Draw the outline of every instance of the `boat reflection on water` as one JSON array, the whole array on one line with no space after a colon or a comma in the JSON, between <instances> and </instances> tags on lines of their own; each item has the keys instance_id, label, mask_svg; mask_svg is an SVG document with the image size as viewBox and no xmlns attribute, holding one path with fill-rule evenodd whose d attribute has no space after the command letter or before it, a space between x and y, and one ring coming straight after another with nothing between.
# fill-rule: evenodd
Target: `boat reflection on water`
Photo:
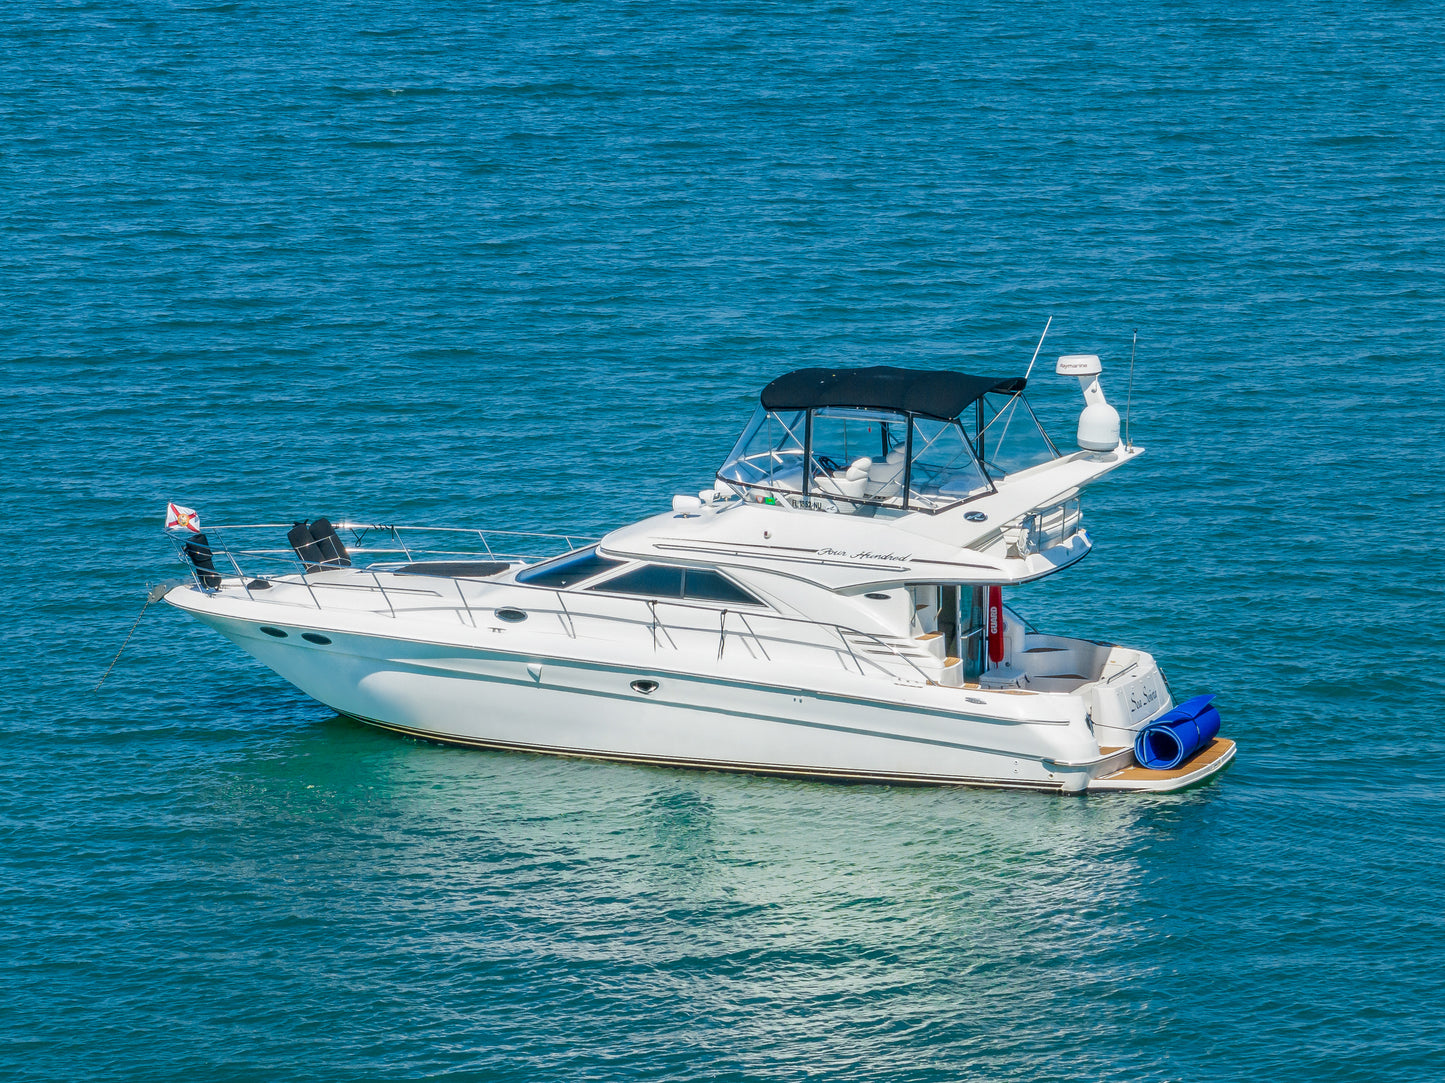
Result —
<instances>
[{"instance_id":1,"label":"boat reflection on water","mask_svg":"<svg viewBox=\"0 0 1445 1083\"><path fill-rule=\"evenodd\" d=\"M347 822L336 856L349 869L348 840L364 850L395 843L391 859L424 879L430 906L446 911L448 897L468 911L478 898L515 899L529 912L551 900L568 922L587 922L599 912L577 904L627 899L661 908L747 916L795 909L836 920L850 912L866 926L875 907L889 920L917 921L932 912L941 923L985 919L1003 907L1015 922L1027 913L1050 925L1116 913L1102 936L1119 936L1129 894L1145 868L1137 855L1168 838L1209 803L1210 791L1087 802L1042 802L1021 791L835 784L488 752L382 738L339 715L303 732L283 757L249 765L226 787L239 812L246 801L283 811L303 796L305 808Z\"/></svg>"},{"instance_id":2,"label":"boat reflection on water","mask_svg":"<svg viewBox=\"0 0 1445 1083\"><path fill-rule=\"evenodd\" d=\"M446 996L448 1024L478 1047L532 1051L565 1006L569 1034L555 1037L559 1071L592 1053L644 1059L662 1075L685 1075L703 1062L751 1079L802 1050L820 1067L843 1068L874 1057L896 1058L916 1028L918 1065L944 1071L958 1055L1006 1055L1048 1076L1048 1065L1030 1060L1063 1031L1115 1043L1128 1067L1131 992L1167 980L1164 958L1140 947L1158 943L1158 871L1177 832L1190 831L1192 859L1208 860L1212 788L1171 796L1131 795L1086 802L1044 801L1024 791L833 784L469 750L391 737L339 716L286 733L199 774L185 803L206 806L194 852L226 854L211 889L226 898L242 862L250 900L223 926L212 923L188 931L194 951L214 942L269 952L320 989L333 962L315 943L368 960L383 975L425 974L428 994ZM423 1056L435 1033L398 1036L397 1056ZM1079 1005L1113 1002L1121 1009L1079 1019ZM305 930L306 955L287 954L296 930Z\"/></svg>"}]
</instances>

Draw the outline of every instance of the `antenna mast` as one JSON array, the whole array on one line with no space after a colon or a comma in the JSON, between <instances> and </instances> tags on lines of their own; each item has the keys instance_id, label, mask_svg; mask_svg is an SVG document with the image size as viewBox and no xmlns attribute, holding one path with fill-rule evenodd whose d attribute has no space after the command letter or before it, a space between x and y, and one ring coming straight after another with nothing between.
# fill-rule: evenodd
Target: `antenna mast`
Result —
<instances>
[{"instance_id":1,"label":"antenna mast","mask_svg":"<svg viewBox=\"0 0 1445 1083\"><path fill-rule=\"evenodd\" d=\"M1050 316L1034 352L1033 356L1024 377L1026 383L1039 353L1052 321L1052 316ZM1004 427L996 444L1001 446L1012 420L1017 400L1013 400L1007 408L1008 412ZM982 447L983 429L989 426L982 426L982 416L980 412L979 419L980 429L978 435L980 447ZM1001 409L999 413L993 420L1002 415L1003 411ZM992 420L988 423L991 427ZM981 452L979 458L983 458Z\"/></svg>"},{"instance_id":2,"label":"antenna mast","mask_svg":"<svg viewBox=\"0 0 1445 1083\"><path fill-rule=\"evenodd\" d=\"M1047 321L1044 329L1027 370L1024 378L1026 382L1031 372L1048 331L1052 321L1052 316L1050 316Z\"/></svg>"}]
</instances>

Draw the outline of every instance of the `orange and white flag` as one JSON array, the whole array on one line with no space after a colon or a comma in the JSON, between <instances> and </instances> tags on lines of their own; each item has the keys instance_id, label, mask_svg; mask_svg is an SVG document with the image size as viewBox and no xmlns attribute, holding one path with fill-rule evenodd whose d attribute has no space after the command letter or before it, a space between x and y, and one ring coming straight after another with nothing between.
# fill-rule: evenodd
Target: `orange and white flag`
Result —
<instances>
[{"instance_id":1,"label":"orange and white flag","mask_svg":"<svg viewBox=\"0 0 1445 1083\"><path fill-rule=\"evenodd\" d=\"M199 513L193 509L172 503L167 503L165 530L169 531L183 529L194 533L200 533L200 526Z\"/></svg>"}]
</instances>

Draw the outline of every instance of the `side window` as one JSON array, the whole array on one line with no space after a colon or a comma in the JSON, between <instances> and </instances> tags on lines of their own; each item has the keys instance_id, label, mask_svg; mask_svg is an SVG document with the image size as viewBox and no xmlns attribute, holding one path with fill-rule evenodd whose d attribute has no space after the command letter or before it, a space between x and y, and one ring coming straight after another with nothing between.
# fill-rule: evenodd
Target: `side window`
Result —
<instances>
[{"instance_id":1,"label":"side window","mask_svg":"<svg viewBox=\"0 0 1445 1083\"><path fill-rule=\"evenodd\" d=\"M683 572L681 568L652 565L644 565L588 589L607 592L642 595L654 598L681 598L683 594Z\"/></svg>"},{"instance_id":2,"label":"side window","mask_svg":"<svg viewBox=\"0 0 1445 1083\"><path fill-rule=\"evenodd\" d=\"M638 595L659 599L684 599L739 605L764 606L760 600L719 573L709 569L690 569L653 565L644 565L587 589L602 592Z\"/></svg>"},{"instance_id":3,"label":"side window","mask_svg":"<svg viewBox=\"0 0 1445 1083\"><path fill-rule=\"evenodd\" d=\"M735 604L761 606L761 601L717 572L708 570L690 568L685 571L684 594L685 598Z\"/></svg>"}]
</instances>

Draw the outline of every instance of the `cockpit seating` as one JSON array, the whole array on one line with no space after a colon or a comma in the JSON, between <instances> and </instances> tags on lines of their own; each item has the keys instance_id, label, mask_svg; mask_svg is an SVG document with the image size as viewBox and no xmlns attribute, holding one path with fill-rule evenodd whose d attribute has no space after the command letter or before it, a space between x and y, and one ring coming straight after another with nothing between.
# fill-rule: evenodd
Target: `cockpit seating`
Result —
<instances>
[{"instance_id":1,"label":"cockpit seating","mask_svg":"<svg viewBox=\"0 0 1445 1083\"><path fill-rule=\"evenodd\" d=\"M886 499L898 496L901 491L901 484L905 466L905 450L901 445L890 450L882 462L872 463L869 468L866 495L875 499Z\"/></svg>"},{"instance_id":2,"label":"cockpit seating","mask_svg":"<svg viewBox=\"0 0 1445 1083\"><path fill-rule=\"evenodd\" d=\"M874 461L866 457L860 457L852 462L846 469L835 470L830 474L820 474L815 481L819 492L826 495L853 498L862 498L869 479L869 471Z\"/></svg>"}]
</instances>

